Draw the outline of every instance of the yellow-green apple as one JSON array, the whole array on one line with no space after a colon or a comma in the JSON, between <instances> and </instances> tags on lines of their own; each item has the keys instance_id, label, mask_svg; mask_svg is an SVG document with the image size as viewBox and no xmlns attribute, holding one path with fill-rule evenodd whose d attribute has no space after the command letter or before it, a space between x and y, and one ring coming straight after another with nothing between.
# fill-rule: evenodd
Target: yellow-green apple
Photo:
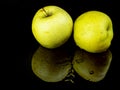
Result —
<instances>
[{"instance_id":1,"label":"yellow-green apple","mask_svg":"<svg viewBox=\"0 0 120 90\"><path fill-rule=\"evenodd\" d=\"M112 52L109 50L106 51L101 53L90 53L86 51L81 49L77 49L75 52L75 54L73 60L73 67L74 69L78 74L79 75L86 80L88 80L92 82L96 82L100 81L104 79L109 69L112 59Z\"/></svg>"},{"instance_id":2,"label":"yellow-green apple","mask_svg":"<svg viewBox=\"0 0 120 90\"><path fill-rule=\"evenodd\" d=\"M89 52L96 53L104 52L105 51L110 47L112 39L113 39L113 27L111 18L107 14L100 11L88 11L84 13L79 16L78 17L75 21L74 26L74 38L76 45L82 49L83 49Z\"/></svg>"},{"instance_id":3,"label":"yellow-green apple","mask_svg":"<svg viewBox=\"0 0 120 90\"><path fill-rule=\"evenodd\" d=\"M62 45L68 40L72 33L73 21L71 17L68 12L63 9L62 8L58 6L50 5L51 6L46 6L42 8L39 9L35 14L32 21L32 32L36 40L43 46L50 49L56 48Z\"/></svg>"},{"instance_id":4,"label":"yellow-green apple","mask_svg":"<svg viewBox=\"0 0 120 90\"><path fill-rule=\"evenodd\" d=\"M46 82L58 82L63 80L68 74L72 67L71 64L71 55L69 55L69 52L64 48L51 49L43 48L45 47L40 46L35 52L32 57L32 63L31 61L32 70L35 75L42 80Z\"/></svg>"}]
</instances>

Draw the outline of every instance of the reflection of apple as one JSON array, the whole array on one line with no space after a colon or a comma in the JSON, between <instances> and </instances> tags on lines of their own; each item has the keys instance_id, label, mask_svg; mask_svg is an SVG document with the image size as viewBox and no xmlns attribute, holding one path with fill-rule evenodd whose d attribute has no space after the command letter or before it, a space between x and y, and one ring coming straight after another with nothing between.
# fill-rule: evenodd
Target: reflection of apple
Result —
<instances>
[{"instance_id":1,"label":"reflection of apple","mask_svg":"<svg viewBox=\"0 0 120 90\"><path fill-rule=\"evenodd\" d=\"M110 66L110 65L112 58L112 54L110 50L108 50L102 53L90 53L80 49L77 49L74 56L73 61L73 67L76 72L83 78L90 81L95 82L97 82L101 80L105 77Z\"/></svg>"},{"instance_id":2,"label":"reflection of apple","mask_svg":"<svg viewBox=\"0 0 120 90\"><path fill-rule=\"evenodd\" d=\"M71 57L66 49L61 48L52 50L45 48L44 48L41 46L40 46L33 55L32 60L32 70L36 76L40 78L42 80L48 82L55 82L62 81L68 74L71 69L72 65L71 67Z\"/></svg>"},{"instance_id":3,"label":"reflection of apple","mask_svg":"<svg viewBox=\"0 0 120 90\"><path fill-rule=\"evenodd\" d=\"M109 16L106 14L102 12L98 11L89 11L87 12L86 12L80 15L76 20L74 24L74 38L75 42L77 45L78 46L83 49L89 52L96 53L102 52L107 50L110 47L112 38L113 38L113 31L112 22Z\"/></svg>"},{"instance_id":4,"label":"reflection of apple","mask_svg":"<svg viewBox=\"0 0 120 90\"><path fill-rule=\"evenodd\" d=\"M38 10L34 16L33 20L32 21L32 32L36 40L43 46L47 48L56 48L62 45L68 40L72 33L73 22L71 16L63 9L57 6L48 6L44 7Z\"/></svg>"}]
</instances>

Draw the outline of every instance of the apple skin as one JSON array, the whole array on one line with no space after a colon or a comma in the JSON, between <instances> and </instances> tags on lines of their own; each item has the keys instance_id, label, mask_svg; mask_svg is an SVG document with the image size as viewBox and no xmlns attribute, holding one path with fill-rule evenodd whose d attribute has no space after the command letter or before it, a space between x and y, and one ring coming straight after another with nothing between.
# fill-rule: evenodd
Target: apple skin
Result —
<instances>
[{"instance_id":1,"label":"apple skin","mask_svg":"<svg viewBox=\"0 0 120 90\"><path fill-rule=\"evenodd\" d=\"M112 21L110 17L106 14L100 11L88 11L84 13L79 16L78 17L75 21L74 26L74 39L77 46L80 47L80 48L92 53L98 53L106 51L110 46L111 44L111 42L113 38L113 30Z\"/></svg>"},{"instance_id":2,"label":"apple skin","mask_svg":"<svg viewBox=\"0 0 120 90\"><path fill-rule=\"evenodd\" d=\"M32 32L36 40L44 47L51 49L59 47L65 43L70 37L72 33L73 23L73 21L70 15L63 9L57 6L52 5L50 6L46 6L38 10L35 14L32 21Z\"/></svg>"}]
</instances>

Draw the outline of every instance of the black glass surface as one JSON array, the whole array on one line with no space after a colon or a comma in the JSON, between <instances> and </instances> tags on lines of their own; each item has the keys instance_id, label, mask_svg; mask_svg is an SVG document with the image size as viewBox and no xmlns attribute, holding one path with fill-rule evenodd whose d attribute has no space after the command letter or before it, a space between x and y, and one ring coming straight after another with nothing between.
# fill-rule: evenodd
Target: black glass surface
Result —
<instances>
[{"instance_id":1,"label":"black glass surface","mask_svg":"<svg viewBox=\"0 0 120 90\"><path fill-rule=\"evenodd\" d=\"M10 42L5 43L6 47L10 49L8 52L9 52L10 58L12 55L12 64L9 66L13 66L12 72L10 74L12 73L11 82L10 80L11 83L13 79L14 84L10 85L17 88L37 90L52 89L78 89L76 88L83 90L106 90L104 89L110 90L114 90L119 87L119 83L120 77L119 71L120 67L119 68L120 59L119 54L120 48L119 44L120 40L119 36L120 34L120 29L119 20L120 22L119 13L119 5L116 4L115 0L25 0L20 0L18 1L8 1L3 4L3 8L5 8L3 11L3 15L5 16L8 21L9 22L4 22L5 26L3 27L8 30L6 32L5 30L7 36L5 39ZM73 78L74 83L70 82L71 81L65 82L64 80L59 82L53 83L43 81L34 74L31 67L32 56L39 47L40 45L35 39L32 33L31 28L32 21L33 17L37 10L44 6L48 6L46 5L55 5L59 6L67 11L72 17L73 21L81 14L89 10L98 10L104 12L109 15L112 20L113 24L113 26L114 36L109 49L111 51L112 55L112 60L108 71L104 79L98 82L91 82L86 80L81 77L75 72L74 71L75 78ZM72 35L68 42L62 47L66 47L69 51L71 55L73 55L76 48L76 46L74 42ZM5 25L8 24L7 26Z\"/></svg>"}]
</instances>

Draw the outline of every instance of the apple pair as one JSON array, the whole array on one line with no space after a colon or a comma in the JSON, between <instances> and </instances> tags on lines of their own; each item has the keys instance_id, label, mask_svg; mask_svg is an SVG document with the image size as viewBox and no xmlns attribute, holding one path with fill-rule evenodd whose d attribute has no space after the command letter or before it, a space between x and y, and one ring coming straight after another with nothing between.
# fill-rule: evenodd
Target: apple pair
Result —
<instances>
[{"instance_id":1,"label":"apple pair","mask_svg":"<svg viewBox=\"0 0 120 90\"><path fill-rule=\"evenodd\" d=\"M47 48L51 49L59 47L65 43L70 37L72 35L72 31L73 31L73 35L76 45L82 49L83 49L89 52L96 53L102 52L107 50L110 47L112 39L113 39L113 31L112 22L109 16L102 12L98 11L89 11L84 13L77 18L73 24L73 22L72 17L63 9L57 6L45 6L37 11L32 21L32 32L37 41L43 46Z\"/></svg>"}]
</instances>

